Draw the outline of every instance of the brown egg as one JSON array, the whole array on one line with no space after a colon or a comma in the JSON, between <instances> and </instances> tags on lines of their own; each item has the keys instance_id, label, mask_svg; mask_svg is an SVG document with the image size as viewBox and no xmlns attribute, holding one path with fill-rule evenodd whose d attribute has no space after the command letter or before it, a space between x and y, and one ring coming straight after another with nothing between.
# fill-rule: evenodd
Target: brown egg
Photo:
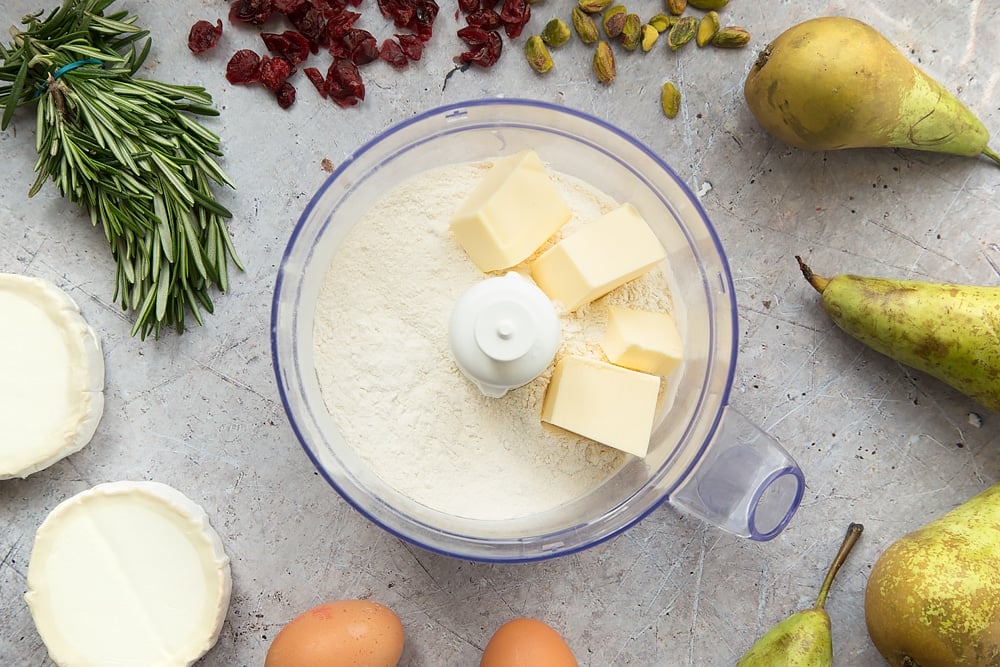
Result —
<instances>
[{"instance_id":1,"label":"brown egg","mask_svg":"<svg viewBox=\"0 0 1000 667\"><path fill-rule=\"evenodd\" d=\"M479 667L577 667L578 664L571 650L558 632L544 622L528 618L516 618L499 627L486 646Z\"/></svg>"},{"instance_id":2,"label":"brown egg","mask_svg":"<svg viewBox=\"0 0 1000 667\"><path fill-rule=\"evenodd\" d=\"M399 618L387 607L368 600L346 600L326 603L313 608L292 619L275 637L268 650L264 667L396 667L402 654L404 639L404 631Z\"/></svg>"}]
</instances>

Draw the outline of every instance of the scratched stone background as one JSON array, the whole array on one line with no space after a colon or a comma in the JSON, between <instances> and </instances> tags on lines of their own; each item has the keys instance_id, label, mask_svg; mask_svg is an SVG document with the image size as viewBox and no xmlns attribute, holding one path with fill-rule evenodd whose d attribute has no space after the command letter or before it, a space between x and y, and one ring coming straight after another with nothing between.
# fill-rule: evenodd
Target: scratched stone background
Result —
<instances>
[{"instance_id":1,"label":"scratched stone background","mask_svg":"<svg viewBox=\"0 0 1000 667\"><path fill-rule=\"evenodd\" d=\"M763 3L734 0L722 11L723 23L744 25L754 37L743 51L686 48L620 55L615 84L599 86L590 72L589 50L577 41L555 52L556 68L544 77L533 74L521 55L524 37L509 43L495 68L447 75L459 50L454 3L445 1L423 59L401 72L379 63L366 66L367 100L347 111L320 99L299 74L299 102L282 112L261 89L232 86L224 78L225 61L237 48L260 48L254 30L228 25L217 50L195 58L186 48L187 29L197 19L225 18L229 5L219 0L122 0L116 5L136 12L154 38L149 70L160 80L201 84L213 94L222 116L206 123L222 136L226 169L238 186L219 195L235 214L231 233L246 265L203 328L157 341L130 338L130 321L112 301L114 267L101 233L50 188L28 200L34 160L34 115L21 112L0 136L0 270L48 278L70 293L103 338L107 368L106 411L92 443L81 452L25 480L0 481L0 665L50 665L22 598L34 530L56 503L95 484L119 479L153 479L173 485L206 507L233 561L234 595L219 643L199 664L208 667L260 666L271 637L294 615L326 599L369 597L395 609L407 629L403 666L474 666L494 629L514 615L542 618L562 632L583 666L730 666L760 633L792 612L811 605L825 570L849 522L863 522L866 531L833 588L829 603L838 666L873 667L884 664L866 635L862 602L869 569L886 545L1000 479L1000 418L943 385L869 350L837 331L798 272L793 256L799 253L821 274L845 272L963 283L1000 283L1000 169L989 161L892 150L806 153L776 143L757 126L743 103L742 82L759 49L788 26L817 15L848 14L872 23L1000 134L1000 6L986 1L945 0L928 9L900 0L872 3L808 0ZM701 199L728 252L737 291L741 340L732 403L790 449L809 480L802 506L784 534L764 544L738 539L664 506L617 539L570 557L532 564L494 565L447 559L401 542L363 520L312 470L284 416L272 373L268 331L274 277L288 236L310 195L327 178L323 160L336 164L388 125L436 105L492 95L531 97L570 106L613 122L662 154ZM26 13L53 6L53 0L4 0L0 14L4 29ZM670 78L684 93L680 116L668 121L659 109L659 87ZM568 17L571 1L540 0L525 36L554 16ZM361 26L381 37L391 32L370 0L364 0ZM628 8L643 15L664 11L660 1L630 0Z\"/></svg>"}]
</instances>

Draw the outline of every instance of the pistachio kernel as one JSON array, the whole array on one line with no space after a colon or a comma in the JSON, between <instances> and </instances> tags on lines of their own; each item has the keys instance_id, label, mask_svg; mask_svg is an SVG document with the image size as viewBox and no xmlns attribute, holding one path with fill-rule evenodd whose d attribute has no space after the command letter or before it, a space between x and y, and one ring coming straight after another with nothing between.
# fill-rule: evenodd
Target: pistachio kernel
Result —
<instances>
[{"instance_id":1,"label":"pistachio kernel","mask_svg":"<svg viewBox=\"0 0 1000 667\"><path fill-rule=\"evenodd\" d=\"M705 11L718 10L722 9L728 4L729 0L688 0L689 5L697 9Z\"/></svg>"},{"instance_id":2,"label":"pistachio kernel","mask_svg":"<svg viewBox=\"0 0 1000 667\"><path fill-rule=\"evenodd\" d=\"M551 70L554 64L549 52L541 36L537 35L531 35L527 40L525 44L524 50L527 61L534 70L540 74L543 74Z\"/></svg>"},{"instance_id":3,"label":"pistachio kernel","mask_svg":"<svg viewBox=\"0 0 1000 667\"><path fill-rule=\"evenodd\" d=\"M677 17L670 17L665 14L661 13L655 15L649 19L648 24L652 26L660 33L666 32L672 25L671 19Z\"/></svg>"},{"instance_id":4,"label":"pistachio kernel","mask_svg":"<svg viewBox=\"0 0 1000 667\"><path fill-rule=\"evenodd\" d=\"M602 12L605 9L611 4L612 0L578 0L578 7L583 11L589 14Z\"/></svg>"},{"instance_id":5,"label":"pistachio kernel","mask_svg":"<svg viewBox=\"0 0 1000 667\"><path fill-rule=\"evenodd\" d=\"M678 89L673 83L669 81L663 84L661 91L661 104L664 114L669 118L675 118L679 112L681 100L681 95Z\"/></svg>"},{"instance_id":6,"label":"pistachio kernel","mask_svg":"<svg viewBox=\"0 0 1000 667\"><path fill-rule=\"evenodd\" d=\"M746 45L749 41L751 37L749 32L742 27L734 26L728 26L719 30L712 39L712 44L717 47L724 48L740 48Z\"/></svg>"},{"instance_id":7,"label":"pistachio kernel","mask_svg":"<svg viewBox=\"0 0 1000 667\"><path fill-rule=\"evenodd\" d=\"M648 52L651 50L658 39L660 32L653 26L649 24L645 24L641 26L640 33L640 41L642 52Z\"/></svg>"},{"instance_id":8,"label":"pistachio kernel","mask_svg":"<svg viewBox=\"0 0 1000 667\"><path fill-rule=\"evenodd\" d=\"M609 43L603 40L598 42L593 58L593 68L598 80L602 83L609 84L614 81L616 74L616 68L614 54Z\"/></svg>"},{"instance_id":9,"label":"pistachio kernel","mask_svg":"<svg viewBox=\"0 0 1000 667\"><path fill-rule=\"evenodd\" d=\"M541 33L541 38L546 45L553 47L558 47L563 45L570 39L571 35L569 27L560 18L554 18L547 22Z\"/></svg>"},{"instance_id":10,"label":"pistachio kernel","mask_svg":"<svg viewBox=\"0 0 1000 667\"><path fill-rule=\"evenodd\" d=\"M615 39L620 36L624 25L627 13L626 8L621 5L615 5L606 11L602 19L602 25L606 36L610 39Z\"/></svg>"},{"instance_id":11,"label":"pistachio kernel","mask_svg":"<svg viewBox=\"0 0 1000 667\"><path fill-rule=\"evenodd\" d=\"M621 35L622 45L628 51L633 51L638 47L640 43L642 22L638 14L632 13L626 15Z\"/></svg>"},{"instance_id":12,"label":"pistachio kernel","mask_svg":"<svg viewBox=\"0 0 1000 667\"><path fill-rule=\"evenodd\" d=\"M699 22L695 39L698 46L703 47L710 43L720 28L720 19L717 11L709 11L703 16Z\"/></svg>"},{"instance_id":13,"label":"pistachio kernel","mask_svg":"<svg viewBox=\"0 0 1000 667\"><path fill-rule=\"evenodd\" d=\"M597 24L593 17L588 14L579 7L574 7L571 14L572 22L577 35L584 44L591 44L595 42L599 39L599 32Z\"/></svg>"},{"instance_id":14,"label":"pistachio kernel","mask_svg":"<svg viewBox=\"0 0 1000 667\"><path fill-rule=\"evenodd\" d=\"M669 31L667 37L667 43L670 49L675 51L694 38L698 25L698 19L692 16L681 17L673 27Z\"/></svg>"},{"instance_id":15,"label":"pistachio kernel","mask_svg":"<svg viewBox=\"0 0 1000 667\"><path fill-rule=\"evenodd\" d=\"M681 16L687 7L687 0L666 0L666 6L671 15Z\"/></svg>"}]
</instances>

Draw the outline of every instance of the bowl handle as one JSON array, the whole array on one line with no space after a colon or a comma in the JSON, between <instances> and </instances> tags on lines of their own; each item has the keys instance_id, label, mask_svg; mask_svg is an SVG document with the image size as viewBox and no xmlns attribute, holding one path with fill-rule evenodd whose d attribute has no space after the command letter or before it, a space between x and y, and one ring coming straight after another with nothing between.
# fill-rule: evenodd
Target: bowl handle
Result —
<instances>
[{"instance_id":1,"label":"bowl handle","mask_svg":"<svg viewBox=\"0 0 1000 667\"><path fill-rule=\"evenodd\" d=\"M737 535L759 541L771 540L783 530L798 507L803 495L805 483L803 473L795 462L777 441L737 411L726 405L723 409L718 428L699 461L670 497L670 502L682 510Z\"/></svg>"}]
</instances>

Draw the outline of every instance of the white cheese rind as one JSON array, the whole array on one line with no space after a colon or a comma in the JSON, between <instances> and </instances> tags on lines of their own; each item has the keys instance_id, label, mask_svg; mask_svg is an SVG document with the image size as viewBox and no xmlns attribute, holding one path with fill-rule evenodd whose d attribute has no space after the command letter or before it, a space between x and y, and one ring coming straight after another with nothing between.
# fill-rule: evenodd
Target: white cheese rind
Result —
<instances>
[{"instance_id":1,"label":"white cheese rind","mask_svg":"<svg viewBox=\"0 0 1000 667\"><path fill-rule=\"evenodd\" d=\"M100 339L83 317L75 301L51 282L39 278L0 273L0 425L0 480L28 476L83 448L93 437L104 410L104 362Z\"/></svg>"},{"instance_id":2,"label":"white cheese rind","mask_svg":"<svg viewBox=\"0 0 1000 667\"><path fill-rule=\"evenodd\" d=\"M190 667L217 642L229 607L232 587L230 560L204 509L175 489L159 482L121 482L103 483L59 503L37 530L28 568L26 602L51 659L59 667Z\"/></svg>"}]
</instances>

